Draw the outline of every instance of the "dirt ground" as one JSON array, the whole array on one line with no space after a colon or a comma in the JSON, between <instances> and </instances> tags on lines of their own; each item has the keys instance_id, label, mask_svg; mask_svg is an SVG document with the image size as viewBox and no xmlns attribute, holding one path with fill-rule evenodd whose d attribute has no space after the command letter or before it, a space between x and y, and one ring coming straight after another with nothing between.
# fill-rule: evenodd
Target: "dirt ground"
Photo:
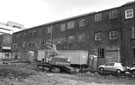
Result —
<instances>
[{"instance_id":1,"label":"dirt ground","mask_svg":"<svg viewBox=\"0 0 135 85\"><path fill-rule=\"evenodd\" d=\"M89 73L91 72L83 73L74 74L60 73L49 73L38 70L35 70L35 68L32 68L34 67L28 64L24 65L19 64L21 65L1 65L0 68L0 85L135 85L135 78L123 77L107 76L102 76L97 74Z\"/></svg>"}]
</instances>

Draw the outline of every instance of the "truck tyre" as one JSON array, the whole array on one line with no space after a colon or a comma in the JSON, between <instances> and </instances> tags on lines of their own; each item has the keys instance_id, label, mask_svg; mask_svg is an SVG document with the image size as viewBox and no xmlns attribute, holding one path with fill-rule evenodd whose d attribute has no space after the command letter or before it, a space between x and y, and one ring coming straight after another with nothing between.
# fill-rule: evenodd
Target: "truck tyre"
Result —
<instances>
[{"instance_id":1,"label":"truck tyre","mask_svg":"<svg viewBox=\"0 0 135 85\"><path fill-rule=\"evenodd\" d=\"M80 69L76 68L75 67L75 71L76 73L80 72Z\"/></svg>"},{"instance_id":2,"label":"truck tyre","mask_svg":"<svg viewBox=\"0 0 135 85\"><path fill-rule=\"evenodd\" d=\"M59 73L60 72L60 68L56 67L55 67L51 69L51 72L55 73Z\"/></svg>"},{"instance_id":3,"label":"truck tyre","mask_svg":"<svg viewBox=\"0 0 135 85\"><path fill-rule=\"evenodd\" d=\"M65 68L65 72L72 74L77 72L76 71L75 68L71 67L67 67Z\"/></svg>"},{"instance_id":4,"label":"truck tyre","mask_svg":"<svg viewBox=\"0 0 135 85\"><path fill-rule=\"evenodd\" d=\"M50 68L48 67L44 67L43 65L43 71L45 71L49 72L50 70Z\"/></svg>"}]
</instances>

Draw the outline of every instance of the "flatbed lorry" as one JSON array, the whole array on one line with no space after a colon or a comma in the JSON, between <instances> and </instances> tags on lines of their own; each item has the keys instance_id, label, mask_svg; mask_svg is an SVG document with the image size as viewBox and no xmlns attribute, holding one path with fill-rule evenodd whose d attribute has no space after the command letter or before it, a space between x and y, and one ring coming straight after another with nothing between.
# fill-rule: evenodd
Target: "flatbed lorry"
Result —
<instances>
[{"instance_id":1,"label":"flatbed lorry","mask_svg":"<svg viewBox=\"0 0 135 85\"><path fill-rule=\"evenodd\" d=\"M51 43L46 43L45 48L44 50L38 50L37 63L38 61L37 66L39 67L43 69L43 70L55 72L62 72L73 73L77 72L83 68L88 68L89 66L89 60L90 58L88 56L88 51L78 50L59 50L57 51L55 44Z\"/></svg>"},{"instance_id":2,"label":"flatbed lorry","mask_svg":"<svg viewBox=\"0 0 135 85\"><path fill-rule=\"evenodd\" d=\"M40 50L38 51L38 55L37 59L38 63L37 65L38 67L43 69L44 70L54 72L63 72L70 73L74 73L78 72L81 68L88 67L88 55L87 51L73 50L58 51L57 55L49 57L45 56L46 55L46 51L44 50Z\"/></svg>"}]
</instances>

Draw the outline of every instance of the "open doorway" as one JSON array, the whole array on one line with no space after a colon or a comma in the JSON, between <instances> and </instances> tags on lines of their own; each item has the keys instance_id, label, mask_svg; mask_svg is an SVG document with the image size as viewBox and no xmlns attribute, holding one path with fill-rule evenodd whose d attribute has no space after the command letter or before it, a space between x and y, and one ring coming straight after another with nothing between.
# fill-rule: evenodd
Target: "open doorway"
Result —
<instances>
[{"instance_id":1,"label":"open doorway","mask_svg":"<svg viewBox=\"0 0 135 85\"><path fill-rule=\"evenodd\" d=\"M133 61L135 64L135 48L133 48Z\"/></svg>"}]
</instances>

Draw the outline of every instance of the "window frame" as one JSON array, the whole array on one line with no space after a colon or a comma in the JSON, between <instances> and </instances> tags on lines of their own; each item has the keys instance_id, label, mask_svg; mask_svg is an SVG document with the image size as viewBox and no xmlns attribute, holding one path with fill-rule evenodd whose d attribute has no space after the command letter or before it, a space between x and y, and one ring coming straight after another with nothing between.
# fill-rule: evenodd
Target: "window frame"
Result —
<instances>
[{"instance_id":1,"label":"window frame","mask_svg":"<svg viewBox=\"0 0 135 85\"><path fill-rule=\"evenodd\" d=\"M32 47L36 47L36 42L33 42L32 45Z\"/></svg>"},{"instance_id":2,"label":"window frame","mask_svg":"<svg viewBox=\"0 0 135 85\"><path fill-rule=\"evenodd\" d=\"M102 33L101 32L97 32L96 34L95 32L95 41L101 41L102 39Z\"/></svg>"},{"instance_id":3,"label":"window frame","mask_svg":"<svg viewBox=\"0 0 135 85\"><path fill-rule=\"evenodd\" d=\"M103 48L99 48L98 51L98 57L103 58L105 57L105 49Z\"/></svg>"},{"instance_id":4,"label":"window frame","mask_svg":"<svg viewBox=\"0 0 135 85\"><path fill-rule=\"evenodd\" d=\"M28 36L32 36L32 31L28 31Z\"/></svg>"},{"instance_id":5,"label":"window frame","mask_svg":"<svg viewBox=\"0 0 135 85\"><path fill-rule=\"evenodd\" d=\"M35 36L37 31L35 30L32 31L33 36Z\"/></svg>"},{"instance_id":6,"label":"window frame","mask_svg":"<svg viewBox=\"0 0 135 85\"><path fill-rule=\"evenodd\" d=\"M81 34L79 34L77 38L78 38L77 41L80 42L85 42L85 37L87 36L83 33Z\"/></svg>"},{"instance_id":7,"label":"window frame","mask_svg":"<svg viewBox=\"0 0 135 85\"><path fill-rule=\"evenodd\" d=\"M83 19L79 21L79 27L85 27L85 19Z\"/></svg>"},{"instance_id":8,"label":"window frame","mask_svg":"<svg viewBox=\"0 0 135 85\"><path fill-rule=\"evenodd\" d=\"M75 21L69 21L67 24L67 29L73 29L75 26Z\"/></svg>"},{"instance_id":9,"label":"window frame","mask_svg":"<svg viewBox=\"0 0 135 85\"><path fill-rule=\"evenodd\" d=\"M95 22L103 21L102 20L102 13L99 13L95 14Z\"/></svg>"},{"instance_id":10,"label":"window frame","mask_svg":"<svg viewBox=\"0 0 135 85\"><path fill-rule=\"evenodd\" d=\"M52 26L48 26L47 29L47 33L52 33L53 27Z\"/></svg>"},{"instance_id":11,"label":"window frame","mask_svg":"<svg viewBox=\"0 0 135 85\"><path fill-rule=\"evenodd\" d=\"M65 31L66 29L66 24L64 23L62 24L61 25L61 31Z\"/></svg>"},{"instance_id":12,"label":"window frame","mask_svg":"<svg viewBox=\"0 0 135 85\"><path fill-rule=\"evenodd\" d=\"M13 43L13 47L14 49L18 48L19 44L18 46L18 43Z\"/></svg>"},{"instance_id":13,"label":"window frame","mask_svg":"<svg viewBox=\"0 0 135 85\"><path fill-rule=\"evenodd\" d=\"M125 19L129 19L134 17L134 11L131 7L131 9L126 9L125 12ZM131 14L130 12L131 10ZM132 16L129 16L130 15Z\"/></svg>"},{"instance_id":14,"label":"window frame","mask_svg":"<svg viewBox=\"0 0 135 85\"><path fill-rule=\"evenodd\" d=\"M112 19L118 18L118 9L114 9L110 11L109 18Z\"/></svg>"},{"instance_id":15,"label":"window frame","mask_svg":"<svg viewBox=\"0 0 135 85\"><path fill-rule=\"evenodd\" d=\"M114 40L118 39L118 31L110 31L109 34L109 38L110 40Z\"/></svg>"},{"instance_id":16,"label":"window frame","mask_svg":"<svg viewBox=\"0 0 135 85\"><path fill-rule=\"evenodd\" d=\"M75 40L75 36L71 35L72 36L68 36L68 43L73 43Z\"/></svg>"}]
</instances>

